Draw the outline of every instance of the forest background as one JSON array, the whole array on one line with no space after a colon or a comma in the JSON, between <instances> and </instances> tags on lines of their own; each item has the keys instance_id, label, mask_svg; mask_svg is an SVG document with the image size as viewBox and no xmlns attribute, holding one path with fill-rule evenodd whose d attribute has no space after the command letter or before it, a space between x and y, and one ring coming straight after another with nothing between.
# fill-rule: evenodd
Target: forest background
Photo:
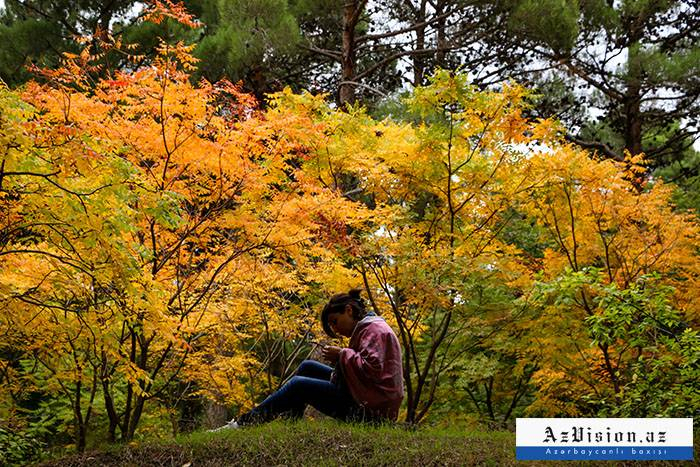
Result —
<instances>
[{"instance_id":1,"label":"forest background","mask_svg":"<svg viewBox=\"0 0 700 467\"><path fill-rule=\"evenodd\" d=\"M80 450L95 444L165 436L213 425L251 405L282 384L299 362L324 341L317 314L330 293L363 287L369 307L390 321L403 344L406 399L400 419L414 425L476 421L492 427L512 427L515 416L696 416L700 407L698 213L700 208L698 139L700 6L696 2L637 0L454 1L430 0L346 1L328 0L172 1L6 0L0 19L0 154L0 264L0 438L5 459L28 457L55 445Z\"/></svg>"}]
</instances>

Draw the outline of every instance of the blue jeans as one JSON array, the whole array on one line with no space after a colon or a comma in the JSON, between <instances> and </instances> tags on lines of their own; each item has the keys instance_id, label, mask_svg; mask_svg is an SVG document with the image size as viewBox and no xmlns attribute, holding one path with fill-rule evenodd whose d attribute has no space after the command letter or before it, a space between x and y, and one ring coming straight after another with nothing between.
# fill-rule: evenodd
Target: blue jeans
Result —
<instances>
[{"instance_id":1,"label":"blue jeans","mask_svg":"<svg viewBox=\"0 0 700 467\"><path fill-rule=\"evenodd\" d=\"M304 360L297 369L295 375L278 390L268 397L260 404L249 412L241 415L237 421L242 425L259 423L269 421L281 414L286 414L293 418L301 418L307 405L310 405L324 414L342 420L354 420L363 418L363 410L354 400L345 385L330 382L332 368L313 360Z\"/></svg>"}]
</instances>

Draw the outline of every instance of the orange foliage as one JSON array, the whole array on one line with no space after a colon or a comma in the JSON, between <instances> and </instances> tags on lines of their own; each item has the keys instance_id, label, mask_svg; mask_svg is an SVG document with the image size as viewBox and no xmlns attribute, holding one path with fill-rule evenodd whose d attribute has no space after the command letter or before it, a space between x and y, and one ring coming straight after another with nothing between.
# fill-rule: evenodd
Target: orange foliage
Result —
<instances>
[{"instance_id":1,"label":"orange foliage","mask_svg":"<svg viewBox=\"0 0 700 467\"><path fill-rule=\"evenodd\" d=\"M3 208L0 286L0 324L7 337L0 350L18 349L39 368L25 375L7 371L3 406L11 406L22 382L72 397L76 420L86 426L97 394L101 394L113 434L132 438L147 402L175 403L167 398L172 382L182 378L196 383L199 394L240 407L250 406L258 392L274 388L278 378L269 370L292 342L292 362L319 331L315 309L326 293L364 284L373 307L394 325L410 358L406 362L408 418L417 422L429 412L442 374L456 367L466 348L486 348L522 359L507 369L521 377L528 362L539 366L532 380L539 389L537 408L575 415L577 390L608 384L601 369L602 349L588 346L582 322L590 314L584 289L579 302L526 309L535 276L547 281L593 265L603 270L606 282L628 287L644 274L655 272L676 289L675 304L694 326L698 321L698 222L669 206L671 188L659 182L643 187L637 182L641 157L630 157L626 164L597 160L560 140L557 122L525 120L527 90L511 84L499 92L476 90L463 75L438 70L431 85L417 89L406 104L416 123L374 120L361 108L342 113L326 104L323 97L285 91L271 96L267 111L258 110L256 101L229 82L191 84L192 45L162 43L150 67L95 78L97 54L67 55L61 68L41 71L45 84L29 83L20 96L2 89L0 204ZM532 221L545 246L539 258L506 234L517 215ZM146 17L155 22L170 18L192 27L200 26L180 3L155 0ZM508 290L513 300L507 306L478 301L486 286Z\"/></svg>"}]
</instances>

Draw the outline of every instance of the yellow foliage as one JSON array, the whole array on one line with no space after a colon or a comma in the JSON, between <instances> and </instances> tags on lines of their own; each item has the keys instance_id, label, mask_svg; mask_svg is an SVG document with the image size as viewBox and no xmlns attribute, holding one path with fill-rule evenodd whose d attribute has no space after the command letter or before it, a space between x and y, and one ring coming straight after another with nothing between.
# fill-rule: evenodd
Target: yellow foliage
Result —
<instances>
[{"instance_id":1,"label":"yellow foliage","mask_svg":"<svg viewBox=\"0 0 700 467\"><path fill-rule=\"evenodd\" d=\"M136 401L160 397L173 379L196 381L199 394L240 407L250 407L258 394L277 385L280 375L266 373L280 345L307 343L319 337L318 309L329 293L365 286L369 304L397 330L407 353L419 355L408 363L407 377L430 383L431 354L417 349L434 345L435 355L446 362L504 328L525 337L515 343L491 342L540 366L532 379L540 390L533 411L577 415L577 407L565 400L584 385L596 384L601 353L581 345L585 305L546 306L538 316L510 321L517 313L478 297L487 287L525 298L536 278L555 279L568 269L578 271L593 265L601 268L608 282L624 287L653 271L676 288L675 304L696 325L699 315L698 225L690 216L674 212L669 204L671 187L658 182L646 187L637 181L645 163L642 156L627 157L626 162L600 161L561 140L559 123L551 120L528 121L524 116L528 91L512 83L497 91L478 91L463 74L438 70L430 86L418 88L406 103L414 121L373 120L362 108L340 111L327 105L323 96L297 95L287 89L270 97L268 110L258 111L255 100L228 82L191 84L188 73L196 64L189 45L162 43L152 67L114 74L89 87L86 80L88 56L68 56L65 67L48 74L48 84L29 83L21 96L1 88L0 148L5 172L22 173L3 180L0 202L4 251L0 258L0 327L8 332L7 348L16 347L35 357L43 369L27 378L72 397L69 385L92 381L107 399L120 382ZM532 223L542 258L506 234L517 218ZM158 1L150 15L192 21L183 12ZM17 388L22 375L8 373L8 387Z\"/></svg>"}]
</instances>

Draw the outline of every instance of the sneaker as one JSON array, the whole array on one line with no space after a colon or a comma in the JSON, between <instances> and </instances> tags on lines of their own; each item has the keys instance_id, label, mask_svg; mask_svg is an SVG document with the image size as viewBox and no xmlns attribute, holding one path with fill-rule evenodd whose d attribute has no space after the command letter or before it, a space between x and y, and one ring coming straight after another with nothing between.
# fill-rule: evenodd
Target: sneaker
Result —
<instances>
[{"instance_id":1,"label":"sneaker","mask_svg":"<svg viewBox=\"0 0 700 467\"><path fill-rule=\"evenodd\" d=\"M209 430L207 431L210 432L216 432L224 430L235 429L239 429L240 427L236 420L232 419L224 425L220 427Z\"/></svg>"}]
</instances>

